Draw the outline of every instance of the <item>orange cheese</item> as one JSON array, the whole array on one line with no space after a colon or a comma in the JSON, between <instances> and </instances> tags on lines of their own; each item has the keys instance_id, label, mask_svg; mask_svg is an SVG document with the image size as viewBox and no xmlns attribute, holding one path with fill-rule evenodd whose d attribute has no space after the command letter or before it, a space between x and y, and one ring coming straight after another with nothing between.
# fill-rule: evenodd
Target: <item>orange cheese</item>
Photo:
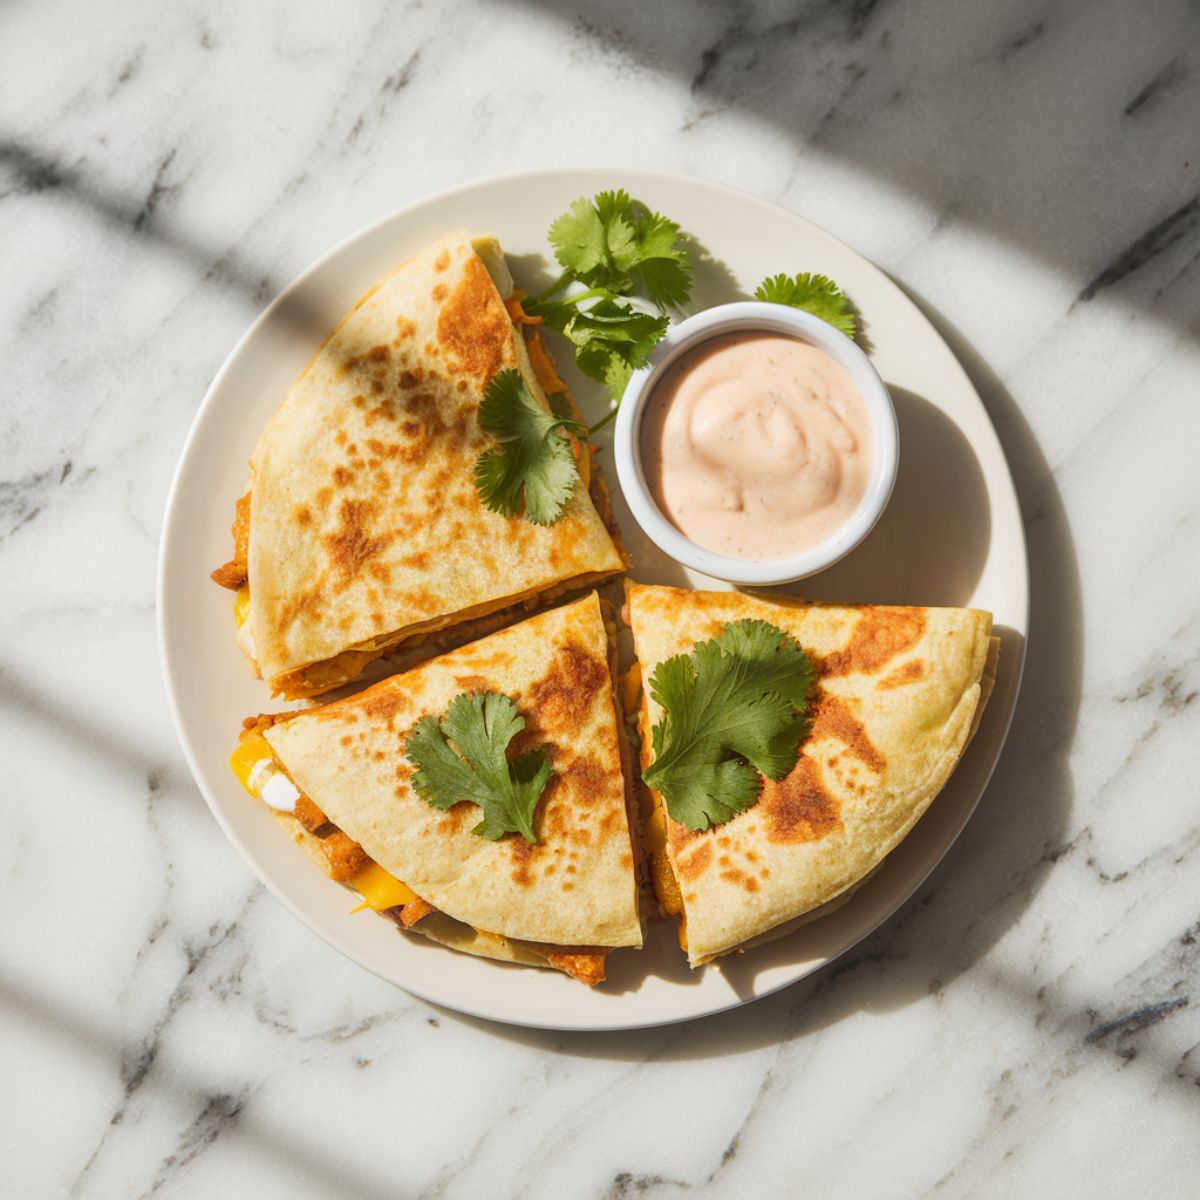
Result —
<instances>
[{"instance_id":1,"label":"orange cheese","mask_svg":"<svg viewBox=\"0 0 1200 1200\"><path fill-rule=\"evenodd\" d=\"M244 625L249 615L250 607L250 593L248 584L243 586L236 592L233 609L236 624L239 629Z\"/></svg>"},{"instance_id":2,"label":"orange cheese","mask_svg":"<svg viewBox=\"0 0 1200 1200\"><path fill-rule=\"evenodd\" d=\"M271 748L261 734L254 733L244 738L230 756L229 762L231 769L245 790L253 796L258 797L258 790L251 782L252 772L260 763L273 757Z\"/></svg>"},{"instance_id":3,"label":"orange cheese","mask_svg":"<svg viewBox=\"0 0 1200 1200\"><path fill-rule=\"evenodd\" d=\"M357 912L367 908L376 911L408 904L417 899L416 894L402 882L393 876L377 863L373 862L349 880L349 885L362 896L364 902L352 911Z\"/></svg>"}]
</instances>

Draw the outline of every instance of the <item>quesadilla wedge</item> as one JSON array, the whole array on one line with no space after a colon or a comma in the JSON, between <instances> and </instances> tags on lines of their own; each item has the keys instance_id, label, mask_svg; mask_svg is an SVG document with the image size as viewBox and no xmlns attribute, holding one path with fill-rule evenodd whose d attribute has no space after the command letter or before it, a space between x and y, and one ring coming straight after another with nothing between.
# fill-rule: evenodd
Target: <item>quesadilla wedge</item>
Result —
<instances>
[{"instance_id":1,"label":"quesadilla wedge","mask_svg":"<svg viewBox=\"0 0 1200 1200\"><path fill-rule=\"evenodd\" d=\"M589 984L600 982L609 950L642 944L638 859L629 818L631 758L616 700L615 617L594 592L580 601L546 611L470 645L448 652L347 699L290 714L248 720L230 764L250 792L268 803L294 840L335 879L359 893L365 906L387 915L403 928L468 953L517 963L555 967ZM485 711L482 696L515 706L517 732L507 750L498 736L500 767L520 782L542 763L549 775L531 813L532 841L518 833L480 832L492 819L476 791L483 776L478 741L497 734L492 720L439 744L444 758L430 766L415 749L420 740L451 728L448 714L456 707ZM448 765L451 792L430 797L428 784L434 769Z\"/></svg>"},{"instance_id":2,"label":"quesadilla wedge","mask_svg":"<svg viewBox=\"0 0 1200 1200\"><path fill-rule=\"evenodd\" d=\"M476 490L475 467L482 453L497 444L480 426L479 409L489 384L503 371L517 371L535 404L549 414L547 391L566 392L541 344L536 324L524 314L497 242L454 233L417 254L361 298L317 351L264 430L250 461L250 489L236 505L233 559L212 574L217 583L237 591L238 642L275 694L294 699L321 694L354 679L367 664L403 644L456 645L625 569L624 551L614 539L608 496L587 449L568 437L578 467L560 515L548 525L487 509Z\"/></svg>"},{"instance_id":3,"label":"quesadilla wedge","mask_svg":"<svg viewBox=\"0 0 1200 1200\"><path fill-rule=\"evenodd\" d=\"M799 737L774 779L757 774L743 810L726 812L718 823L674 819L660 792L641 783L644 845L662 913L680 916L680 940L693 966L777 936L833 908L869 875L908 833L946 783L977 724L994 676L999 643L991 634L991 614L971 609L849 606L641 585L626 581L625 619L632 629L638 661L625 680L625 704L637 710L643 772L652 769L673 724L696 720L695 711L672 711L679 673L701 680L706 670L735 669L735 659L712 653L696 658L697 646L746 630L745 622L767 622L769 655L790 645L807 676L805 709L790 718ZM749 763L727 757L715 770L746 773ZM686 784L696 783L694 759Z\"/></svg>"}]
</instances>

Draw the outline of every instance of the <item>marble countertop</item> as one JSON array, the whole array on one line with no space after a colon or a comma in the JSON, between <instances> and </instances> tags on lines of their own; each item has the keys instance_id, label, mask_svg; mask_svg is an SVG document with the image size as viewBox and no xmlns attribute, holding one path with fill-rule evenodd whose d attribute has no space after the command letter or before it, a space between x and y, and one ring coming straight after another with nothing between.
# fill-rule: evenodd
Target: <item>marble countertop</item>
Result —
<instances>
[{"instance_id":1,"label":"marble countertop","mask_svg":"<svg viewBox=\"0 0 1200 1200\"><path fill-rule=\"evenodd\" d=\"M1200 404L1200 11L1188 0L932 5L912 0L670 6L604 2L152 4L14 0L0 8L0 417L0 744L7 767L0 846L0 1054L6 1066L0 1146L10 1196L404 1195L532 1197L1194 1195L1200 1166L1200 526ZM795 208L871 256L925 307L961 357L991 412L1016 476L1029 537L1034 603L1026 682L1007 751L975 819L940 868L893 920L836 965L770 999L700 1023L610 1036L505 1029L434 1009L367 975L312 936L264 891L210 816L182 761L160 683L153 607L158 533L174 464L208 381L263 303L328 246L403 203L465 180L522 167L599 163L663 166L733 183Z\"/></svg>"}]
</instances>

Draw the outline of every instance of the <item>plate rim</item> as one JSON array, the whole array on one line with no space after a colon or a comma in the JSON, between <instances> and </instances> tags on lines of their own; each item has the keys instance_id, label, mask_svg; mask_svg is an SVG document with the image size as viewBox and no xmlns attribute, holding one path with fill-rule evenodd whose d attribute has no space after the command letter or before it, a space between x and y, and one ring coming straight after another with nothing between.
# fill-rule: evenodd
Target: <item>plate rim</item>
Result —
<instances>
[{"instance_id":1,"label":"plate rim","mask_svg":"<svg viewBox=\"0 0 1200 1200\"><path fill-rule=\"evenodd\" d=\"M289 280L253 320L230 349L209 384L191 422L174 467L160 529L155 596L157 644L167 702L178 741L194 783L222 831L263 886L318 939L372 975L428 1003L478 1019L521 1028L598 1033L664 1026L716 1016L775 994L830 966L897 914L939 866L972 820L1005 750L1022 687L1028 646L1031 597L1028 545L1018 493L1004 446L979 391L948 341L913 296L877 264L848 243L786 205L739 187L701 175L657 168L585 165L564 167L538 167L486 175L419 196L356 229L317 256ZM793 974L750 995L731 994L724 1003L667 1016L596 1021L525 1019L482 1007L423 984L400 983L386 975L348 943L332 940L259 865L253 850L229 822L204 784L197 754L184 723L178 696L180 685L169 648L167 566L173 544L172 531L184 502L182 479L218 392L247 346L283 305L313 276L355 244L421 208L493 185L559 185L573 178L601 174L660 181L671 186L701 187L724 195L740 204L750 203L805 226L808 233L853 256L862 267L898 296L945 350L962 383L975 398L998 449L1013 500L1024 580L1021 606L1020 644L1008 710L1002 714L994 757L982 775L974 797L953 834L926 870L916 873L871 927L859 932L819 962L799 966Z\"/></svg>"}]
</instances>

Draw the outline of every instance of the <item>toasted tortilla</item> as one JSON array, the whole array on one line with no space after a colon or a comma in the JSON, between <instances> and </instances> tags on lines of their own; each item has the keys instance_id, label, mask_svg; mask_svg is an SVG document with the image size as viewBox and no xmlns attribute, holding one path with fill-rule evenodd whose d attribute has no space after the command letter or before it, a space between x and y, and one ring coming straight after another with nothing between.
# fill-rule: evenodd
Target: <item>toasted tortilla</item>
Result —
<instances>
[{"instance_id":1,"label":"toasted tortilla","mask_svg":"<svg viewBox=\"0 0 1200 1200\"><path fill-rule=\"evenodd\" d=\"M625 564L581 480L560 519L545 527L485 510L472 480L475 461L492 440L478 427L477 412L488 382L503 368L519 369L539 403L547 402L489 268L466 234L447 236L408 261L359 301L314 356L263 432L252 460L248 558L249 618L240 639L275 692L293 698L332 690L356 676L368 662L402 643L522 605L531 608L620 571ZM512 286L493 240L479 245L507 290Z\"/></svg>"},{"instance_id":2,"label":"toasted tortilla","mask_svg":"<svg viewBox=\"0 0 1200 1200\"><path fill-rule=\"evenodd\" d=\"M725 623L751 617L767 621L795 636L819 668L810 729L792 772L782 782L765 781L757 803L725 824L697 833L667 818L667 854L679 885L692 966L735 950L843 895L870 874L911 829L947 781L971 735L994 654L990 614L979 610L819 604L731 592L695 592L627 583L627 609L643 680L643 766L653 761L648 732L662 715L647 686L658 663L720 633Z\"/></svg>"},{"instance_id":3,"label":"toasted tortilla","mask_svg":"<svg viewBox=\"0 0 1200 1200\"><path fill-rule=\"evenodd\" d=\"M634 844L628 819L629 781L610 650L613 635L595 592L580 601L553 609L385 681L349 699L301 712L271 726L263 735L299 789L374 860L450 920L487 935L483 940L427 917L414 929L470 952L525 962L529 954L642 945ZM468 802L440 812L416 794L411 785L413 768L403 754L406 735L421 717L442 715L456 694L499 691L514 699L527 724L509 752L547 746L555 773L542 796L534 821L537 845L512 833L495 842L473 835L480 811ZM540 944L506 949L495 940Z\"/></svg>"},{"instance_id":4,"label":"toasted tortilla","mask_svg":"<svg viewBox=\"0 0 1200 1200\"><path fill-rule=\"evenodd\" d=\"M549 966L545 953L540 953L523 943L513 942L498 935L475 929L435 910L413 925L409 931L461 952L500 961L523 965L543 967ZM293 815L282 812L272 812L277 822L315 865L325 871L327 863L318 838L304 829Z\"/></svg>"}]
</instances>

